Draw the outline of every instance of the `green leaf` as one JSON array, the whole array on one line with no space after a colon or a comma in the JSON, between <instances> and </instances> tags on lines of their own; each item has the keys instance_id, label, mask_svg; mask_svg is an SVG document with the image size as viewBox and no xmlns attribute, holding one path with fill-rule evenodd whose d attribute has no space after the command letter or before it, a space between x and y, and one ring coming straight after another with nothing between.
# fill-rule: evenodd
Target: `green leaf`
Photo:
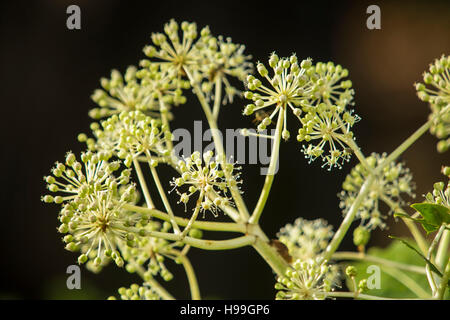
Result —
<instances>
[{"instance_id":1,"label":"green leaf","mask_svg":"<svg viewBox=\"0 0 450 320\"><path fill-rule=\"evenodd\" d=\"M380 289L368 289L366 293L370 295L397 298L417 298L417 296L400 281L386 272L384 271L390 268L380 264L376 264L372 262L364 261L354 261L345 263L345 265L351 264L357 268L356 284L362 279L365 279L372 274L367 273L367 268L371 265L378 265L381 270L381 284ZM397 262L418 266L425 266L425 262L414 252L398 241L393 240L386 248L373 247L369 248L367 253L370 255L386 259ZM426 276L422 274L403 270L401 271L412 279L427 292L431 295L431 293ZM350 290L354 287L350 278L346 277L347 286Z\"/></svg>"},{"instance_id":2,"label":"green leaf","mask_svg":"<svg viewBox=\"0 0 450 320\"><path fill-rule=\"evenodd\" d=\"M400 241L408 247L413 250L430 266L431 270L437 274L441 277L442 277L442 274L432 262L427 258L419 251L406 241L400 238L393 236L389 236L389 238Z\"/></svg>"},{"instance_id":3,"label":"green leaf","mask_svg":"<svg viewBox=\"0 0 450 320\"><path fill-rule=\"evenodd\" d=\"M438 230L439 226L436 226L429 223L424 219L417 219L410 216L404 213L394 213L394 217L400 217L412 220L421 224L422 224L422 226L426 231L428 233L434 232L434 231Z\"/></svg>"},{"instance_id":4,"label":"green leaf","mask_svg":"<svg viewBox=\"0 0 450 320\"><path fill-rule=\"evenodd\" d=\"M450 209L444 206L436 204L430 203L417 203L410 206L417 211L422 217L422 219L415 219L405 214L401 213L397 213L393 216L398 216L410 219L420 223L427 233L433 232L437 230L444 224L450 224Z\"/></svg>"}]
</instances>

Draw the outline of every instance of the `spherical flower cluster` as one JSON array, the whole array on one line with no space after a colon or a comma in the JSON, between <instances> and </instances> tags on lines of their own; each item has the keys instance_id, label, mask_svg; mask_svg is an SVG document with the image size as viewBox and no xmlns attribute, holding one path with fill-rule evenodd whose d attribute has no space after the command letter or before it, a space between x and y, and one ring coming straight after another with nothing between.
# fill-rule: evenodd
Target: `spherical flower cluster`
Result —
<instances>
[{"instance_id":1,"label":"spherical flower cluster","mask_svg":"<svg viewBox=\"0 0 450 320\"><path fill-rule=\"evenodd\" d=\"M320 157L324 162L323 166L328 166L329 170L333 167L341 168L343 162L349 161L351 154L348 150L347 146L353 137L352 127L359 119L358 115L354 115L352 111L344 111L344 107L323 103L308 109L309 111L300 120L303 126L298 131L297 140L300 142L305 141L308 145L303 145L303 152L306 158L311 162Z\"/></svg>"},{"instance_id":2,"label":"spherical flower cluster","mask_svg":"<svg viewBox=\"0 0 450 320\"><path fill-rule=\"evenodd\" d=\"M123 209L123 205L133 199L134 185L130 185L125 193L118 197L112 190L99 191L95 191L86 198L78 198L63 206L59 216L61 224L58 229L60 233L67 234L64 238L66 245L66 249L70 251L82 251L77 261L81 264L89 260L93 262L95 266L99 266L106 260L113 259L118 266L124 266L124 261L120 253L123 247L128 246L135 246L136 239L142 235L140 230L135 228L136 224L142 220L149 219L139 214L129 212Z\"/></svg>"},{"instance_id":3,"label":"spherical flower cluster","mask_svg":"<svg viewBox=\"0 0 450 320\"><path fill-rule=\"evenodd\" d=\"M54 202L58 204L80 198L85 198L97 191L103 191L108 190L117 191L118 186L128 184L131 173L129 169L124 169L119 177L114 176L114 172L120 169L120 162L116 161L112 162L108 162L112 154L105 152L93 153L89 151L81 155L81 162L77 161L75 155L71 152L67 153L65 164L57 162L52 170L52 174L43 178L47 182L47 187L52 193L60 192L64 194L55 196L49 195L43 196L42 201L49 203Z\"/></svg>"},{"instance_id":4,"label":"spherical flower cluster","mask_svg":"<svg viewBox=\"0 0 450 320\"><path fill-rule=\"evenodd\" d=\"M308 85L310 80L307 75L307 71L311 66L311 61L308 59L304 60L299 64L295 54L288 58L280 58L274 52L269 59L269 64L273 72L272 77L263 63L258 63L257 68L259 75L264 78L270 84L269 87L265 86L262 81L250 74L247 78L247 83L248 90L244 94L245 98L254 101L245 107L243 114L250 115L259 110L270 109L270 113L264 118L258 126L258 131L265 130L271 123L275 115L280 116L283 112L284 122L282 135L285 140L289 139L290 134L287 128L287 111L288 107L298 118L302 111L299 107L305 95L305 89Z\"/></svg>"},{"instance_id":5,"label":"spherical flower cluster","mask_svg":"<svg viewBox=\"0 0 450 320\"><path fill-rule=\"evenodd\" d=\"M182 95L182 89L190 89L190 82L177 77L177 74L174 69L164 69L164 66L146 59L140 61L141 68L136 74L137 78L141 79L140 85L147 90L147 94L146 101L155 105L159 105L158 112L168 112L171 105L177 106L186 103L186 97Z\"/></svg>"},{"instance_id":6,"label":"spherical flower cluster","mask_svg":"<svg viewBox=\"0 0 450 320\"><path fill-rule=\"evenodd\" d=\"M253 64L250 62L251 56L243 54L246 46L232 43L232 39L228 37L224 40L222 36L218 37L210 37L206 44L205 49L201 50L202 58L199 68L199 73L206 81L198 80L202 82L202 90L208 99L214 96L218 86L224 85L225 89L225 94L222 103L224 104L228 102L232 103L235 95L240 92L230 82L227 77L236 78L242 82L253 69Z\"/></svg>"},{"instance_id":7,"label":"spherical flower cluster","mask_svg":"<svg viewBox=\"0 0 450 320\"><path fill-rule=\"evenodd\" d=\"M64 194L55 196L47 195L43 196L42 201L49 203L54 202L63 205L59 215L60 225L58 229L60 233L66 234L63 239L66 244L66 249L72 251L82 251L78 259L79 263L87 262L94 270L112 259L121 267L124 263L119 252L120 248L127 245L133 246L140 230L133 229L138 221L148 220L148 218L139 214L128 212L122 208L125 203L133 202L135 198L135 185L128 185L131 173L129 169L122 170L120 177L115 177L113 173L120 168L120 163L116 161L109 163L110 154L104 152L95 154L89 151L81 155L81 162L77 161L75 156L71 151L67 154L65 164L57 163L50 176L44 178L50 191Z\"/></svg>"},{"instance_id":8,"label":"spherical flower cluster","mask_svg":"<svg viewBox=\"0 0 450 320\"><path fill-rule=\"evenodd\" d=\"M136 239L135 247L127 247L122 250L123 259L128 263L126 267L128 271L132 273L136 271L136 266L145 266L145 272L144 277L150 278L159 274L165 281L170 281L173 277L172 273L166 268L165 263L166 257L172 260L176 260L172 252L175 244L161 238L147 236ZM137 225L138 228L143 228L147 231L169 232L171 224L167 222L162 224L156 221L150 221L145 226L140 224Z\"/></svg>"},{"instance_id":9,"label":"spherical flower cluster","mask_svg":"<svg viewBox=\"0 0 450 320\"><path fill-rule=\"evenodd\" d=\"M352 104L354 92L351 80L344 80L348 75L348 70L339 65L334 65L333 61L327 63L319 62L312 66L312 69L308 72L311 74L311 78L308 99L301 104L306 108L310 108L321 103L326 103L330 105L336 105L344 109L346 105Z\"/></svg>"},{"instance_id":10,"label":"spherical flower cluster","mask_svg":"<svg viewBox=\"0 0 450 320\"><path fill-rule=\"evenodd\" d=\"M351 80L342 81L348 74L347 70L330 62L325 64L320 62L313 66L309 59L303 60L299 66L295 55L280 59L276 54L272 54L269 61L274 74L271 78L268 71L262 63L257 64L258 73L270 83L271 87L264 86L261 80L249 75L246 82L249 89L244 95L255 102L246 106L243 113L249 115L258 112L275 105L275 109L263 117L258 127L259 131L265 130L277 113L279 118L283 112L283 123L282 136L286 141L291 136L287 128L287 109L290 108L302 126L298 130L297 138L299 142L306 142L302 150L306 157L311 162L320 157L324 162L324 166L341 168L343 162L348 161L351 155L347 146L352 142L353 136L351 129L360 118L353 114L353 110L346 110L347 105L352 104L353 92Z\"/></svg>"},{"instance_id":11,"label":"spherical flower cluster","mask_svg":"<svg viewBox=\"0 0 450 320\"><path fill-rule=\"evenodd\" d=\"M429 193L427 193L425 197L427 202L432 203L433 203L444 206L450 209L450 180L448 180L446 185L444 181L436 182L433 186L433 191ZM450 178L450 166L445 166L447 167L443 167L442 172L445 175L449 178Z\"/></svg>"},{"instance_id":12,"label":"spherical flower cluster","mask_svg":"<svg viewBox=\"0 0 450 320\"><path fill-rule=\"evenodd\" d=\"M215 98L216 90L221 90L223 84L225 88L225 94L222 103L232 102L234 96L240 91L232 85L227 77L237 78L242 81L252 69L251 56L244 54L245 46L232 43L230 38L216 37L212 36L209 27L204 27L198 36L196 23L181 22L181 27L176 21L172 20L164 26L164 33L158 33L152 34L153 45L145 46L144 51L145 55L153 60L145 60L141 61L141 66L155 66L172 74L182 84L185 89L189 87L189 82L182 81L189 73L195 83L201 84L201 89L208 100ZM180 38L180 26L183 34Z\"/></svg>"},{"instance_id":13,"label":"spherical flower cluster","mask_svg":"<svg viewBox=\"0 0 450 320\"><path fill-rule=\"evenodd\" d=\"M200 50L209 37L209 29L206 28L201 31L201 37L198 41L197 24L183 21L180 26L175 20L172 20L164 26L164 33L153 33L151 37L153 44L146 46L143 50L145 55L150 58L155 58L159 60L152 63L160 64L162 69L172 71L180 78L185 76L185 68L193 67L197 68L198 63L201 58ZM181 38L179 28L181 27Z\"/></svg>"},{"instance_id":14,"label":"spherical flower cluster","mask_svg":"<svg viewBox=\"0 0 450 320\"><path fill-rule=\"evenodd\" d=\"M227 196L229 188L237 186L242 181L238 179L240 174L233 171L241 169L230 162L223 165L217 160L213 160L214 153L211 150L203 154L203 160L199 152L194 152L191 157L178 161L178 167L181 173L181 177L173 179L171 183L177 191L180 196L179 202L186 204L195 194L199 194L197 200L197 206L200 206L200 212L211 211L215 216L221 205L232 205L231 198ZM179 189L185 186L189 187L186 192L180 192ZM230 177L228 180L226 176Z\"/></svg>"},{"instance_id":15,"label":"spherical flower cluster","mask_svg":"<svg viewBox=\"0 0 450 320\"><path fill-rule=\"evenodd\" d=\"M277 282L274 289L278 290L276 296L276 300L322 300L326 298L328 293L333 289L332 273L330 273L330 269L326 261L320 259L296 260L293 264L293 268L288 268L284 276L277 278Z\"/></svg>"},{"instance_id":16,"label":"spherical flower cluster","mask_svg":"<svg viewBox=\"0 0 450 320\"><path fill-rule=\"evenodd\" d=\"M128 288L122 287L118 289L118 291L121 300L160 300L161 298L159 294L152 288L150 284L144 283L142 287L137 284L133 284ZM117 300L113 295L107 299L112 300Z\"/></svg>"},{"instance_id":17,"label":"spherical flower cluster","mask_svg":"<svg viewBox=\"0 0 450 320\"><path fill-rule=\"evenodd\" d=\"M153 86L147 83L144 85L137 77L138 69L133 66L129 66L124 76L117 70L112 70L110 79L102 78L100 82L103 89L96 89L90 98L100 107L90 110L89 114L91 118L98 119L110 116L125 111L139 110L155 116L159 114L160 105L152 90ZM165 77L159 81L163 83L160 86L165 88L164 97L168 103L184 102L179 95L179 91L175 91L174 85L169 78ZM171 99L169 97L176 97Z\"/></svg>"},{"instance_id":18,"label":"spherical flower cluster","mask_svg":"<svg viewBox=\"0 0 450 320\"><path fill-rule=\"evenodd\" d=\"M431 108L432 113L430 115L434 120L430 129L431 133L435 135L440 140L437 146L438 152L446 152L450 147L450 106L450 56L443 56L439 59L436 59L433 64L430 65L429 72L425 72L423 76L424 83L415 84L418 96L421 100L429 103ZM426 86L430 85L432 88Z\"/></svg>"},{"instance_id":19,"label":"spherical flower cluster","mask_svg":"<svg viewBox=\"0 0 450 320\"><path fill-rule=\"evenodd\" d=\"M361 224L365 226L368 230L372 230L378 227L382 229L386 227L384 220L385 216L381 214L379 206L379 200L383 201L391 208L390 213L403 205L402 195L414 196L413 192L414 186L412 182L412 175L409 170L401 163L392 162L385 167L381 173L376 176L366 199L364 199L358 211L357 216L361 220ZM343 184L343 190L339 195L341 200L340 206L343 210L343 214L346 214L354 202L359 192L361 187L369 174L369 170L359 163L354 167L346 178ZM386 154L381 155L373 153L366 161L372 170L385 160Z\"/></svg>"},{"instance_id":20,"label":"spherical flower cluster","mask_svg":"<svg viewBox=\"0 0 450 320\"><path fill-rule=\"evenodd\" d=\"M330 240L333 236L332 226L322 219L318 219L310 221L298 217L293 224L288 224L281 229L277 236L280 241L285 244L288 249L290 255L295 259L301 259L302 261L318 257L326 248Z\"/></svg>"},{"instance_id":21,"label":"spherical flower cluster","mask_svg":"<svg viewBox=\"0 0 450 320\"><path fill-rule=\"evenodd\" d=\"M114 115L98 124L96 123L91 124L91 128L96 139L87 139L84 135L78 138L82 141L86 141L90 150L101 151L116 155L120 158L125 160L124 162L126 166L130 166L134 158L144 153L148 155L153 154L157 156L164 156L168 154L167 141L171 139L171 133L163 126L161 126L161 121L150 117L139 111L130 111L128 112L122 112L118 115Z\"/></svg>"}]
</instances>

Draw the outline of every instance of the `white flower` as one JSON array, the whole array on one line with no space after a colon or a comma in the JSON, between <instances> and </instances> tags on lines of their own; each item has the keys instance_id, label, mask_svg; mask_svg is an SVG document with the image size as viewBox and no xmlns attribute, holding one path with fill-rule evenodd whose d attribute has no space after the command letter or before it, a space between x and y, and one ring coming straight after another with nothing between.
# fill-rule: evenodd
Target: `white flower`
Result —
<instances>
[{"instance_id":1,"label":"white flower","mask_svg":"<svg viewBox=\"0 0 450 320\"><path fill-rule=\"evenodd\" d=\"M331 278L333 277L327 262L320 259L311 259L303 261L299 259L294 262L292 269L288 268L284 277L278 277L275 287L278 291L275 299L286 300L322 300L327 297L327 293L332 290L332 282Z\"/></svg>"}]
</instances>

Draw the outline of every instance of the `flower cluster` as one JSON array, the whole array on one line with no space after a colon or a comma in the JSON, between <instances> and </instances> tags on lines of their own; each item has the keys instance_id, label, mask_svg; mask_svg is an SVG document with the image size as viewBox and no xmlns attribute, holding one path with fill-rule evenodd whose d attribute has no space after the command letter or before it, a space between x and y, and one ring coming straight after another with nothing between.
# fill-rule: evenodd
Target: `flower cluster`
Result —
<instances>
[{"instance_id":1,"label":"flower cluster","mask_svg":"<svg viewBox=\"0 0 450 320\"><path fill-rule=\"evenodd\" d=\"M229 188L237 186L242 181L238 179L240 174L233 171L241 169L230 162L222 165L220 161L212 159L214 155L212 151L205 152L202 159L200 153L196 151L188 158L179 161L178 167L182 177L172 179L174 180L171 183L177 191L180 196L179 203L187 204L194 194L198 194L197 206L201 206L200 209L202 212L209 211L216 215L219 208L223 205L231 205L231 198L227 196ZM184 186L188 186L187 192L181 192L177 190ZM226 176L230 177L228 180Z\"/></svg>"},{"instance_id":2,"label":"flower cluster","mask_svg":"<svg viewBox=\"0 0 450 320\"><path fill-rule=\"evenodd\" d=\"M222 36L210 38L205 49L201 51L202 55L202 61L200 65L200 75L207 81L202 81L202 90L208 99L213 98L213 93L224 85L225 89L225 94L222 103L228 102L232 103L235 95L239 93L239 90L232 86L227 76L243 81L252 70L253 66L250 60L252 56L243 54L246 46L232 43L229 37L225 39Z\"/></svg>"},{"instance_id":3,"label":"flower cluster","mask_svg":"<svg viewBox=\"0 0 450 320\"><path fill-rule=\"evenodd\" d=\"M262 117L258 127L258 131L264 130L270 125L277 114L283 120L282 137L287 141L291 135L287 127L287 109L289 108L300 123L297 136L298 142L307 142L302 151L310 162L320 157L324 162L324 166L341 168L343 162L348 161L351 154L347 148L353 138L352 127L360 118L353 114L353 110L346 110L347 105L352 105L353 93L351 80L342 81L348 74L347 70L330 62L326 64L320 62L313 65L310 59L303 60L299 65L295 54L288 58L279 58L274 52L269 59L269 64L273 71L273 76L270 76L269 72L262 63L258 63L257 68L260 75L270 83L269 87L265 86L262 81L251 75L247 77L247 86L249 90L244 93L245 97L254 102L247 105L243 111L244 115L250 115L267 109L271 110Z\"/></svg>"},{"instance_id":4,"label":"flower cluster","mask_svg":"<svg viewBox=\"0 0 450 320\"><path fill-rule=\"evenodd\" d=\"M439 59L436 59L433 64L430 65L429 72L425 72L423 76L424 83L415 84L418 96L421 100L429 103L431 108L432 113L430 115L434 120L430 129L431 133L435 135L440 140L437 146L438 152L444 152L450 148L450 106L450 56L443 56ZM425 85L431 85L434 88L430 88Z\"/></svg>"},{"instance_id":5,"label":"flower cluster","mask_svg":"<svg viewBox=\"0 0 450 320\"><path fill-rule=\"evenodd\" d=\"M443 181L437 182L435 183L433 187L433 191L429 193L427 193L425 197L427 202L432 203L433 203L444 206L450 209L450 180L449 180L448 180L446 185ZM448 177L450 179L450 167L446 166L442 168L442 173Z\"/></svg>"},{"instance_id":6,"label":"flower cluster","mask_svg":"<svg viewBox=\"0 0 450 320\"><path fill-rule=\"evenodd\" d=\"M298 259L293 264L293 268L288 268L284 276L277 278L277 282L275 285L275 289L277 290L276 299L281 300L322 300L326 298L328 293L333 290L333 274L331 273L326 261L319 258L317 259L302 260Z\"/></svg>"},{"instance_id":7,"label":"flower cluster","mask_svg":"<svg viewBox=\"0 0 450 320\"><path fill-rule=\"evenodd\" d=\"M171 134L165 126L161 126L161 121L150 117L139 111L130 111L128 112L122 112L118 115L114 115L101 122L101 124L95 123L91 123L91 128L96 139L87 139L85 135L80 136L79 140L87 142L87 145L90 150L98 151L117 155L120 159L125 159L124 164L129 167L133 159L144 153L149 156L153 154L157 156L168 156L167 140L171 140Z\"/></svg>"},{"instance_id":8,"label":"flower cluster","mask_svg":"<svg viewBox=\"0 0 450 320\"><path fill-rule=\"evenodd\" d=\"M351 80L342 80L348 76L348 70L339 65L336 65L332 62L325 63L319 62L312 66L312 70L309 72L311 75L311 90L308 90L309 94L308 101L304 101L303 106L308 108L310 108L323 102L329 104L333 104L345 109L345 106L353 104L353 100L354 90L351 88L352 84Z\"/></svg>"},{"instance_id":9,"label":"flower cluster","mask_svg":"<svg viewBox=\"0 0 450 320\"><path fill-rule=\"evenodd\" d=\"M304 141L309 144L303 147L303 152L306 158L311 162L320 156L325 164L330 170L333 167L341 168L343 162L349 161L351 154L346 146L353 137L353 133L351 129L355 122L359 121L359 117L351 111L346 111L340 106L323 103L321 103L315 107L309 109L310 111L303 116L300 120L303 126L298 131L297 139L299 142Z\"/></svg>"},{"instance_id":10,"label":"flower cluster","mask_svg":"<svg viewBox=\"0 0 450 320\"><path fill-rule=\"evenodd\" d=\"M144 48L145 55L153 60L144 60L142 64L156 65L174 75L180 81L189 74L196 83L201 83L201 88L208 100L215 95L215 90L221 90L223 84L225 88L225 95L222 103L231 102L239 90L232 86L227 76L243 81L247 75L252 69L251 56L244 54L245 46L232 43L231 38L216 37L212 36L209 27L204 27L200 32L200 37L197 31L197 25L193 23L183 22L179 25L176 21L172 20L164 26L164 33L156 33L152 34L153 45L149 45ZM180 27L182 35L180 38Z\"/></svg>"},{"instance_id":11,"label":"flower cluster","mask_svg":"<svg viewBox=\"0 0 450 320\"><path fill-rule=\"evenodd\" d=\"M172 253L174 245L165 239L147 236L138 238L134 247L126 247L122 252L123 258L128 263L126 267L128 271L132 273L136 272L136 268L142 266L146 265L145 269L144 278L150 278L159 274L165 281L170 281L173 277L172 273L166 268L165 263L166 257L174 261L176 257ZM143 228L147 231L169 232L171 224L167 222L162 224L156 221L150 221L144 226L139 224L138 227Z\"/></svg>"},{"instance_id":12,"label":"flower cluster","mask_svg":"<svg viewBox=\"0 0 450 320\"><path fill-rule=\"evenodd\" d=\"M311 221L306 220L302 218L297 218L293 224L288 224L281 229L277 236L280 241L285 244L288 249L290 255L295 259L300 259L303 261L309 259L313 259L319 256L326 248L330 240L333 236L332 226L322 219L318 219Z\"/></svg>"},{"instance_id":13,"label":"flower cluster","mask_svg":"<svg viewBox=\"0 0 450 320\"><path fill-rule=\"evenodd\" d=\"M287 109L289 108L297 118L301 113L300 105L305 94L305 90L308 85L310 80L307 75L307 71L311 66L311 60L307 59L302 61L299 65L296 55L294 54L288 58L280 58L274 52L268 61L273 73L271 76L263 63L258 63L257 68L259 75L264 78L270 84L269 87L265 86L262 81L251 75L246 78L248 91L244 93L245 98L254 101L245 107L243 114L250 115L259 110L270 109L269 113L261 122L258 126L258 131L265 130L271 123L275 115L283 113L284 123L282 133L284 140L289 139L289 132L287 129Z\"/></svg>"},{"instance_id":14,"label":"flower cluster","mask_svg":"<svg viewBox=\"0 0 450 320\"><path fill-rule=\"evenodd\" d=\"M41 199L46 202L54 202L63 205L58 217L61 225L58 229L60 233L66 234L63 239L66 244L66 249L70 251L82 251L77 262L82 263L88 262L92 269L97 269L111 259L115 261L118 266L123 266L124 262L119 251L125 246L135 246L135 242L142 232L134 227L138 223L147 224L149 217L127 211L123 208L124 204L135 201L135 186L128 184L130 175L130 169L123 170L119 178L115 177L112 173L118 170L120 166L119 162L108 163L109 157L107 153L94 154L88 151L80 156L83 164L77 161L73 153L67 153L65 165L58 162L52 171L53 175L44 178L48 185L48 189L52 192L60 192L64 194L55 196L47 195Z\"/></svg>"},{"instance_id":15,"label":"flower cluster","mask_svg":"<svg viewBox=\"0 0 450 320\"><path fill-rule=\"evenodd\" d=\"M91 118L98 119L110 116L125 111L131 111L138 110L155 117L159 117L159 112L168 111L171 104L176 105L184 103L186 98L181 95L180 86L186 87L185 83L181 85L169 74L161 70L157 70L158 66L139 71L135 66L129 66L124 76L117 70L112 70L110 79L102 78L101 82L102 89L95 90L91 98L99 107L90 110L89 114ZM161 102L165 103L163 111L161 109Z\"/></svg>"},{"instance_id":16,"label":"flower cluster","mask_svg":"<svg viewBox=\"0 0 450 320\"><path fill-rule=\"evenodd\" d=\"M174 19L172 20L164 26L164 33L153 33L151 37L153 44L146 46L143 50L145 55L150 58L155 58L159 61L152 62L161 66L162 69L172 71L178 78L185 77L185 68L192 66L196 67L201 57L200 51L209 38L209 29L207 28L201 31L201 38L198 42L198 37L197 24L183 21L180 26ZM181 38L180 35L180 28L181 26Z\"/></svg>"},{"instance_id":17,"label":"flower cluster","mask_svg":"<svg viewBox=\"0 0 450 320\"><path fill-rule=\"evenodd\" d=\"M368 230L372 230L378 227L382 229L386 227L384 220L385 216L382 215L379 208L379 200L384 202L390 207L391 212L403 205L402 195L414 196L413 192L414 186L412 182L412 176L409 169L405 167L402 163L391 162L389 165L385 166L381 173L376 176L366 199L364 199L358 211L357 216L361 220L361 224L365 226ZM362 185L370 173L370 170L375 168L385 160L386 154L381 155L373 153L367 160L370 169L366 168L361 164L356 165L347 176L342 186L343 190L339 195L341 200L340 206L343 210L343 214L346 214L354 202L359 192Z\"/></svg>"},{"instance_id":18,"label":"flower cluster","mask_svg":"<svg viewBox=\"0 0 450 320\"><path fill-rule=\"evenodd\" d=\"M81 155L81 162L77 161L75 155L71 152L67 153L65 164L57 162L52 170L52 174L43 178L47 182L47 187L52 193L60 192L64 195L51 196L53 195L45 195L42 200L48 203L54 202L58 204L80 198L85 198L91 195L96 191L102 191L111 190L116 192L118 186L128 184L131 172L129 169L123 170L119 177L114 176L114 172L119 170L120 166L120 162L116 161L112 162L108 162L112 154L105 152L94 153L89 151Z\"/></svg>"},{"instance_id":19,"label":"flower cluster","mask_svg":"<svg viewBox=\"0 0 450 320\"><path fill-rule=\"evenodd\" d=\"M113 259L118 266L124 266L124 261L120 253L123 247L128 246L134 247L136 239L142 235L141 230L134 228L137 223L148 218L141 215L124 210L123 205L132 199L134 190L134 186L130 185L126 193L122 194L120 198L109 190L96 192L84 199L77 199L65 205L60 212L59 219L61 224L58 230L64 234L68 234L63 238L66 244L66 248L70 251L82 251L77 261L81 264L91 260L95 266L99 266L106 260Z\"/></svg>"},{"instance_id":20,"label":"flower cluster","mask_svg":"<svg viewBox=\"0 0 450 320\"><path fill-rule=\"evenodd\" d=\"M150 284L144 283L142 287L137 284L133 284L128 288L122 287L118 289L118 291L121 300L160 300L161 296L152 288ZM116 300L116 297L112 296L107 299L112 300Z\"/></svg>"}]
</instances>

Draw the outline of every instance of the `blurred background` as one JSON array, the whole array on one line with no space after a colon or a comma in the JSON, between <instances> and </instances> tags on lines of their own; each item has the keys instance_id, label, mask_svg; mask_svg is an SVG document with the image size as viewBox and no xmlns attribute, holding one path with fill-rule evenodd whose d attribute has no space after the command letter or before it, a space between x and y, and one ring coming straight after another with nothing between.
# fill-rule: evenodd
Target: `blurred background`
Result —
<instances>
[{"instance_id":1,"label":"blurred background","mask_svg":"<svg viewBox=\"0 0 450 320\"><path fill-rule=\"evenodd\" d=\"M150 33L163 30L163 24L171 19L194 21L201 27L209 25L214 35L230 36L235 43L243 43L255 61L266 61L274 49L281 57L296 52L299 59L310 57L315 61L333 61L348 68L355 91L355 111L363 119L354 127L357 141L366 155L372 152L390 152L426 120L429 112L428 106L416 98L413 82L421 81L421 74L434 59L450 52L450 2L444 1L337 2L315 1L288 3L281 2L241 1L88 1L41 0L37 1L2 1L0 6L1 162L2 174L0 220L0 298L13 299L101 299L114 294L119 286L128 286L140 279L111 265L98 275L82 269L81 290L66 289L66 266L76 263L76 254L64 250L60 234L56 233L58 209L56 205L44 205L39 198L47 192L42 179L57 160L62 161L67 151L82 152L84 147L75 139L79 132L89 132L88 110L95 106L89 96L99 85L99 79L115 68L121 71L143 58L142 48L150 42ZM307 219L325 218L337 228L342 220L337 196L344 178L355 163L354 159L341 170L325 171L318 162L308 166L295 138L281 146L281 165L261 222L268 236L273 239L281 227L301 216ZM191 248L190 257L196 271L204 298L272 299L275 293L273 276L270 269L251 247L223 252L206 252ZM436 152L436 139L427 133L401 158L413 172L417 188L418 201L440 177L440 166L449 160ZM245 165L243 169L243 192L249 208L254 207L264 180L257 165ZM239 100L221 109L220 124L221 129L251 127L251 118L240 116L244 102ZM174 110L176 117L171 127L192 130L194 120L205 120L194 96L188 103ZM387 232L374 231L369 246L387 246L387 234L408 235L405 226L389 217ZM169 265L176 277L166 286L177 298L190 298L182 267ZM66 25L66 7L76 3L81 9L81 30L67 30ZM381 9L381 30L368 30L366 26L366 7L377 3ZM162 172L161 178L167 187L172 173L168 170ZM355 250L349 235L341 248Z\"/></svg>"}]
</instances>

